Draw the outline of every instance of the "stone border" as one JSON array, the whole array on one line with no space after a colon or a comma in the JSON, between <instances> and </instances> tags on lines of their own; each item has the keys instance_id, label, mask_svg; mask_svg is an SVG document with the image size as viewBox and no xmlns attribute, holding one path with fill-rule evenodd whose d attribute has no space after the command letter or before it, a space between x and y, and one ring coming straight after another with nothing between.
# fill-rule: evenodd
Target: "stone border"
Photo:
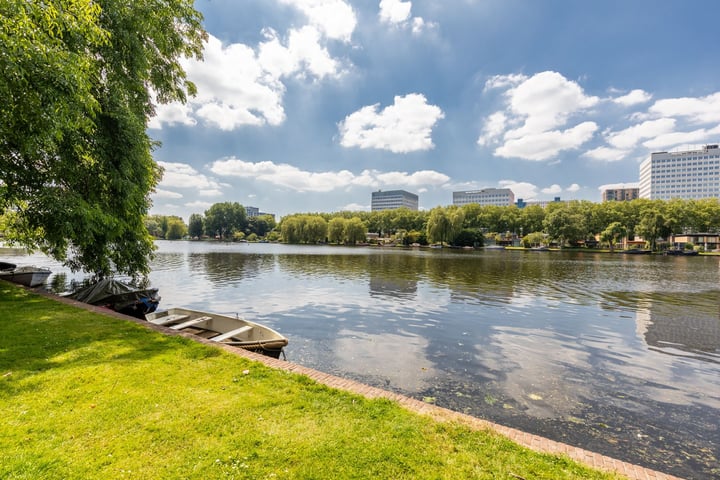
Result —
<instances>
[{"instance_id":1,"label":"stone border","mask_svg":"<svg viewBox=\"0 0 720 480\"><path fill-rule=\"evenodd\" d=\"M197 336L157 325L104 308L90 305L40 290L28 289L28 290L59 302L101 314L133 322L164 334L180 336L205 344L221 348L229 353L255 361L272 368L306 376L323 385L363 396L370 399L383 398L395 401L405 408L416 413L429 416L435 420L445 422L456 422L477 430L489 430L504 436L514 442L537 452L564 456L595 469L622 474L631 480L682 480L681 478L622 461L566 444L447 409L402 395L322 372L283 360L276 359L228 345L215 343Z\"/></svg>"}]
</instances>

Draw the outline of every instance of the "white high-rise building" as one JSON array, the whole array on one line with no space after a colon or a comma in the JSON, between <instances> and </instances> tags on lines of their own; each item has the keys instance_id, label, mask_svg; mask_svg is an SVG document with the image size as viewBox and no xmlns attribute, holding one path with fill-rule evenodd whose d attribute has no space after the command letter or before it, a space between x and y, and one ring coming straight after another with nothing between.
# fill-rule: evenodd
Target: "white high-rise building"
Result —
<instances>
[{"instance_id":1,"label":"white high-rise building","mask_svg":"<svg viewBox=\"0 0 720 480\"><path fill-rule=\"evenodd\" d=\"M515 201L514 193L509 189L486 188L479 190L453 192L453 205L464 205L476 203L482 206L490 205L501 206L507 206L512 205Z\"/></svg>"},{"instance_id":2,"label":"white high-rise building","mask_svg":"<svg viewBox=\"0 0 720 480\"><path fill-rule=\"evenodd\" d=\"M640 167L639 198L670 200L674 198L684 199L720 198L720 148L716 144L705 146L697 150L652 153L650 157L641 163Z\"/></svg>"}]
</instances>

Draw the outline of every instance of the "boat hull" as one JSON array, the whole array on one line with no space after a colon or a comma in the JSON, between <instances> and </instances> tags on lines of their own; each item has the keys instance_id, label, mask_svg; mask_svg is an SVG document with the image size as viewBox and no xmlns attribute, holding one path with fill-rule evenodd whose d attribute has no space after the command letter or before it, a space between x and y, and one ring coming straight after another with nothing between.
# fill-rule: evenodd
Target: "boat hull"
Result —
<instances>
[{"instance_id":1,"label":"boat hull","mask_svg":"<svg viewBox=\"0 0 720 480\"><path fill-rule=\"evenodd\" d=\"M156 288L140 289L114 279L108 278L87 286L69 295L67 297L92 305L105 307L120 313L142 319L148 314L154 312L157 308L161 299Z\"/></svg>"},{"instance_id":2,"label":"boat hull","mask_svg":"<svg viewBox=\"0 0 720 480\"><path fill-rule=\"evenodd\" d=\"M288 339L269 327L237 317L220 314L181 308L172 308L164 311L151 313L145 316L146 320L152 324L165 326L175 330L186 332L219 343L229 345L266 355L278 359L283 349L288 343Z\"/></svg>"},{"instance_id":3,"label":"boat hull","mask_svg":"<svg viewBox=\"0 0 720 480\"><path fill-rule=\"evenodd\" d=\"M31 267L21 267L11 270L6 270L0 271L0 279L4 279L9 281L29 287L35 287L44 284L51 273L51 271L49 270Z\"/></svg>"}]
</instances>

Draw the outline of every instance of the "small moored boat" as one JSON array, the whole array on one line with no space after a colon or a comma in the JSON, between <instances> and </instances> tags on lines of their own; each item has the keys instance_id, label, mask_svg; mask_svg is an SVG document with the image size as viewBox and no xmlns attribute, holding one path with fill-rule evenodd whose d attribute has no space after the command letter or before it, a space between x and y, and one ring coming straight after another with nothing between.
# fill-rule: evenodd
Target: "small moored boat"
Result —
<instances>
[{"instance_id":1,"label":"small moored boat","mask_svg":"<svg viewBox=\"0 0 720 480\"><path fill-rule=\"evenodd\" d=\"M33 266L24 266L18 267L12 263L0 262L0 279L6 280L26 286L31 287L35 287L44 284L51 273L50 270Z\"/></svg>"},{"instance_id":2,"label":"small moored boat","mask_svg":"<svg viewBox=\"0 0 720 480\"><path fill-rule=\"evenodd\" d=\"M144 319L146 314L154 312L159 304L160 298L157 288L149 288L145 289L133 287L133 286L112 278L106 278L64 296L92 305L105 307L118 312L138 318Z\"/></svg>"},{"instance_id":3,"label":"small moored boat","mask_svg":"<svg viewBox=\"0 0 720 480\"><path fill-rule=\"evenodd\" d=\"M278 359L283 348L288 344L288 339L269 327L237 317L182 308L171 308L171 309L146 315L146 320L152 324L165 326L171 329L191 333L211 341L234 346L266 355Z\"/></svg>"}]
</instances>

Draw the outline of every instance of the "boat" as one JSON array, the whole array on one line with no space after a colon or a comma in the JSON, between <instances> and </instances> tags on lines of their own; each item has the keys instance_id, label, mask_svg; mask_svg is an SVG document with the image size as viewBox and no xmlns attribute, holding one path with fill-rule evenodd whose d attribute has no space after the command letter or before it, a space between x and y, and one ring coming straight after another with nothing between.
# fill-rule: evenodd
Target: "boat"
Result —
<instances>
[{"instance_id":1,"label":"boat","mask_svg":"<svg viewBox=\"0 0 720 480\"><path fill-rule=\"evenodd\" d=\"M271 328L238 317L183 308L171 308L167 310L151 313L145 316L146 320L152 324L164 326L174 330L190 333L214 342L237 347L269 356L278 359L283 348L288 344L288 339Z\"/></svg>"},{"instance_id":2,"label":"boat","mask_svg":"<svg viewBox=\"0 0 720 480\"><path fill-rule=\"evenodd\" d=\"M699 255L699 252L695 250L688 250L676 248L672 248L664 251L664 255L681 256L694 256Z\"/></svg>"},{"instance_id":3,"label":"boat","mask_svg":"<svg viewBox=\"0 0 720 480\"><path fill-rule=\"evenodd\" d=\"M117 312L135 317L143 320L146 314L154 312L157 308L161 298L158 294L158 288L138 288L113 278L106 278L79 289L74 292L63 296L93 305L105 307Z\"/></svg>"},{"instance_id":4,"label":"boat","mask_svg":"<svg viewBox=\"0 0 720 480\"><path fill-rule=\"evenodd\" d=\"M530 248L529 250L531 251L540 252L548 251L551 249L547 246L541 245L539 246L535 246Z\"/></svg>"},{"instance_id":5,"label":"boat","mask_svg":"<svg viewBox=\"0 0 720 480\"><path fill-rule=\"evenodd\" d=\"M2 279L16 283L29 287L35 287L44 284L52 272L50 270L34 266L24 266L18 267L14 264L6 262L0 262L0 279Z\"/></svg>"},{"instance_id":6,"label":"boat","mask_svg":"<svg viewBox=\"0 0 720 480\"><path fill-rule=\"evenodd\" d=\"M635 248L637 249L631 249L621 250L621 253L626 254L633 254L637 255L644 254L651 254L652 252L651 250L643 249L639 249Z\"/></svg>"}]
</instances>

